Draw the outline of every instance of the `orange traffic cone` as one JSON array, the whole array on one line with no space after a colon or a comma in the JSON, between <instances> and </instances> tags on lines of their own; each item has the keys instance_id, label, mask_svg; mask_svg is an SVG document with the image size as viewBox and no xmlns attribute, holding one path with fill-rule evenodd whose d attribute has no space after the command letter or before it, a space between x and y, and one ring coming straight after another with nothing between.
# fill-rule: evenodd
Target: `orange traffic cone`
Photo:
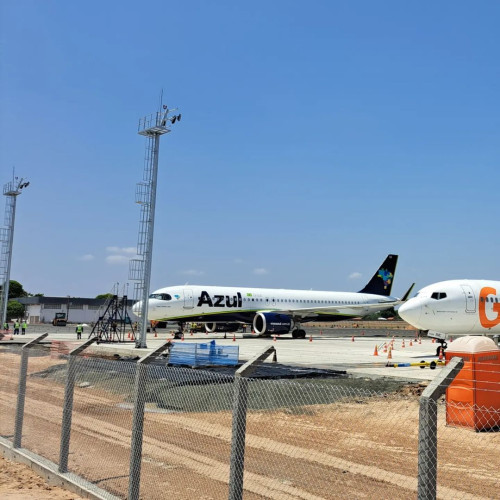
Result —
<instances>
[{"instance_id":1,"label":"orange traffic cone","mask_svg":"<svg viewBox=\"0 0 500 500\"><path fill-rule=\"evenodd\" d=\"M131 336L130 332L128 332L128 333L128 337L130 340Z\"/></svg>"},{"instance_id":2,"label":"orange traffic cone","mask_svg":"<svg viewBox=\"0 0 500 500\"><path fill-rule=\"evenodd\" d=\"M233 334L233 338L232 341L235 342L236 340L235 334Z\"/></svg>"},{"instance_id":3,"label":"orange traffic cone","mask_svg":"<svg viewBox=\"0 0 500 500\"><path fill-rule=\"evenodd\" d=\"M154 336L156 339L158 336L156 330Z\"/></svg>"},{"instance_id":4,"label":"orange traffic cone","mask_svg":"<svg viewBox=\"0 0 500 500\"><path fill-rule=\"evenodd\" d=\"M273 338L273 342L276 342L276 335L274 335Z\"/></svg>"},{"instance_id":5,"label":"orange traffic cone","mask_svg":"<svg viewBox=\"0 0 500 500\"><path fill-rule=\"evenodd\" d=\"M354 337L353 335L351 341L354 342L355 340L354 341Z\"/></svg>"},{"instance_id":6,"label":"orange traffic cone","mask_svg":"<svg viewBox=\"0 0 500 500\"><path fill-rule=\"evenodd\" d=\"M182 334L181 339L181 341L184 341L184 334Z\"/></svg>"},{"instance_id":7,"label":"orange traffic cone","mask_svg":"<svg viewBox=\"0 0 500 500\"><path fill-rule=\"evenodd\" d=\"M312 342L313 341L312 336L313 335L310 335L309 342Z\"/></svg>"},{"instance_id":8,"label":"orange traffic cone","mask_svg":"<svg viewBox=\"0 0 500 500\"><path fill-rule=\"evenodd\" d=\"M433 339L432 337L432 343L435 343L436 342L434 337Z\"/></svg>"},{"instance_id":9,"label":"orange traffic cone","mask_svg":"<svg viewBox=\"0 0 500 500\"><path fill-rule=\"evenodd\" d=\"M412 341L410 338L409 346L412 347L413 345Z\"/></svg>"},{"instance_id":10,"label":"orange traffic cone","mask_svg":"<svg viewBox=\"0 0 500 500\"><path fill-rule=\"evenodd\" d=\"M372 355L377 356L378 356L378 350L377 345L375 345L374 354Z\"/></svg>"},{"instance_id":11,"label":"orange traffic cone","mask_svg":"<svg viewBox=\"0 0 500 500\"><path fill-rule=\"evenodd\" d=\"M402 346L400 347L405 348L405 341L403 338L402 345Z\"/></svg>"},{"instance_id":12,"label":"orange traffic cone","mask_svg":"<svg viewBox=\"0 0 500 500\"><path fill-rule=\"evenodd\" d=\"M442 361L443 359L443 349L444 348L440 347L439 354L439 360Z\"/></svg>"},{"instance_id":13,"label":"orange traffic cone","mask_svg":"<svg viewBox=\"0 0 500 500\"><path fill-rule=\"evenodd\" d=\"M254 329L252 327L251 334L252 335L256 334L255 333Z\"/></svg>"},{"instance_id":14,"label":"orange traffic cone","mask_svg":"<svg viewBox=\"0 0 500 500\"><path fill-rule=\"evenodd\" d=\"M387 359L392 359L392 349L393 348L389 347Z\"/></svg>"},{"instance_id":15,"label":"orange traffic cone","mask_svg":"<svg viewBox=\"0 0 500 500\"><path fill-rule=\"evenodd\" d=\"M453 342L453 337L450 337L449 339L450 343Z\"/></svg>"}]
</instances>

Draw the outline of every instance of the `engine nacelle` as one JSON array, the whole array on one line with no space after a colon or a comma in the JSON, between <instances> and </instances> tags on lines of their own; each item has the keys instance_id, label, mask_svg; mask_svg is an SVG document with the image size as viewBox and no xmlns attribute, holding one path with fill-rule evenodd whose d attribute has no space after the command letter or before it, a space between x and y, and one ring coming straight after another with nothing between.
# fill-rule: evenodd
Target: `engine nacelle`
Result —
<instances>
[{"instance_id":1,"label":"engine nacelle","mask_svg":"<svg viewBox=\"0 0 500 500\"><path fill-rule=\"evenodd\" d=\"M289 333L293 325L293 320L288 315L273 313L264 313L260 312L255 315L253 322L253 326L255 333L263 335L268 334L278 334Z\"/></svg>"},{"instance_id":2,"label":"engine nacelle","mask_svg":"<svg viewBox=\"0 0 500 500\"><path fill-rule=\"evenodd\" d=\"M239 323L205 323L205 328L208 333L225 332L236 332L239 328L240 327Z\"/></svg>"}]
</instances>

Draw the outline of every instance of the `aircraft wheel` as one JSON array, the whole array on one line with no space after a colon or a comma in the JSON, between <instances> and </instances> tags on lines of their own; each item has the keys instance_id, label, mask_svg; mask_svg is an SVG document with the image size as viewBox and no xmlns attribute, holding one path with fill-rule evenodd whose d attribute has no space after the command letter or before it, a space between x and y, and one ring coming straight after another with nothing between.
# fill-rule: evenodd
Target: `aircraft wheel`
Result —
<instances>
[{"instance_id":1,"label":"aircraft wheel","mask_svg":"<svg viewBox=\"0 0 500 500\"><path fill-rule=\"evenodd\" d=\"M297 338L305 339L306 338L306 334L305 330L299 329L301 330L297 330Z\"/></svg>"}]
</instances>

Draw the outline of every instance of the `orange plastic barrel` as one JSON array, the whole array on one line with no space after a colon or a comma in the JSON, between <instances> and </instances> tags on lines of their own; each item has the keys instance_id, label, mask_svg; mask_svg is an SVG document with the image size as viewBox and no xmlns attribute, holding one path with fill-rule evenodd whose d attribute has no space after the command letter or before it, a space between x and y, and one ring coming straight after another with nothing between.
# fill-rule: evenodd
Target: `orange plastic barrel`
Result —
<instances>
[{"instance_id":1,"label":"orange plastic barrel","mask_svg":"<svg viewBox=\"0 0 500 500\"><path fill-rule=\"evenodd\" d=\"M454 341L445 354L446 364L452 357L460 357L464 359L464 366L446 391L446 424L453 426L468 427L477 431L500 428L500 349L491 338L483 336L465 336Z\"/></svg>"}]
</instances>

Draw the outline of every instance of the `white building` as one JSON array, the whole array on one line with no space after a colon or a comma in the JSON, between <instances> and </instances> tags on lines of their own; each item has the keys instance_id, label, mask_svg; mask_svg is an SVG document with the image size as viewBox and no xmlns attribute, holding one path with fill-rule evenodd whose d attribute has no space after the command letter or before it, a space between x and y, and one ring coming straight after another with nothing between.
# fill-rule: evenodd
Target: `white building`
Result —
<instances>
[{"instance_id":1,"label":"white building","mask_svg":"<svg viewBox=\"0 0 500 500\"><path fill-rule=\"evenodd\" d=\"M107 299L78 298L70 297L24 297L15 299L25 306L25 317L29 323L33 324L42 323L51 323L55 317L56 313L66 313L66 318L68 323L94 323L105 313L106 307ZM127 312L132 322L138 321L137 317L132 311L133 300L127 300Z\"/></svg>"}]
</instances>

